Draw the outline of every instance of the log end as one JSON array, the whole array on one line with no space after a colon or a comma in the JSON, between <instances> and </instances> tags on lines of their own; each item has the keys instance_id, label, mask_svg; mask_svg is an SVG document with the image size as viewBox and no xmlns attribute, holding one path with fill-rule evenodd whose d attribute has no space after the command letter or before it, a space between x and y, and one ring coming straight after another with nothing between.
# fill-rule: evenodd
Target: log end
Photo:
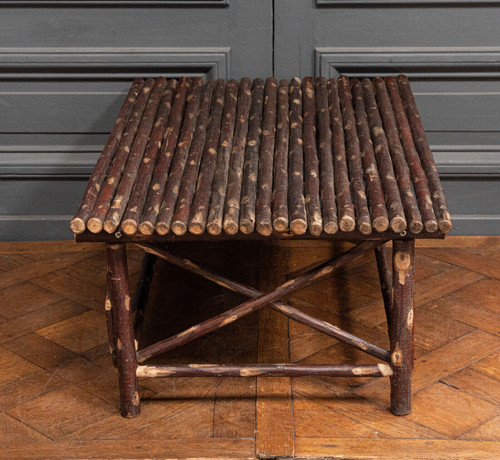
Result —
<instances>
[{"instance_id":1,"label":"log end","mask_svg":"<svg viewBox=\"0 0 500 460\"><path fill-rule=\"evenodd\" d=\"M438 229L438 224L436 220L432 219L425 222L425 228L426 232L433 233L437 231Z\"/></svg>"},{"instance_id":2,"label":"log end","mask_svg":"<svg viewBox=\"0 0 500 460\"><path fill-rule=\"evenodd\" d=\"M293 233L297 235L301 235L305 233L307 230L307 222L303 219L298 218L300 219L295 219L290 223L290 227Z\"/></svg>"},{"instance_id":3,"label":"log end","mask_svg":"<svg viewBox=\"0 0 500 460\"><path fill-rule=\"evenodd\" d=\"M333 222L328 222L324 224L324 231L329 234L333 234L337 233L338 229L339 229L338 224L336 221L331 221Z\"/></svg>"},{"instance_id":4,"label":"log end","mask_svg":"<svg viewBox=\"0 0 500 460\"><path fill-rule=\"evenodd\" d=\"M288 221L286 218L282 217L278 217L274 219L273 224L273 228L277 231L282 232L287 230L288 228Z\"/></svg>"},{"instance_id":5,"label":"log end","mask_svg":"<svg viewBox=\"0 0 500 460\"><path fill-rule=\"evenodd\" d=\"M139 228L140 233L144 235L151 235L153 234L155 229L153 225L150 221L144 221L140 223L138 228Z\"/></svg>"},{"instance_id":6,"label":"log end","mask_svg":"<svg viewBox=\"0 0 500 460\"><path fill-rule=\"evenodd\" d=\"M268 236L272 234L273 229L270 222L259 222L257 225L257 232L262 235L264 236Z\"/></svg>"},{"instance_id":7,"label":"log end","mask_svg":"<svg viewBox=\"0 0 500 460\"><path fill-rule=\"evenodd\" d=\"M356 225L355 222L354 218L350 216L343 216L340 221L340 225L339 226L341 231L346 232L350 232L354 231Z\"/></svg>"},{"instance_id":8,"label":"log end","mask_svg":"<svg viewBox=\"0 0 500 460\"><path fill-rule=\"evenodd\" d=\"M88 220L87 225L88 230L92 232L93 233L98 233L102 231L103 225L103 223L97 218L93 217Z\"/></svg>"},{"instance_id":9,"label":"log end","mask_svg":"<svg viewBox=\"0 0 500 460\"><path fill-rule=\"evenodd\" d=\"M195 235L202 235L205 230L205 226L200 222L190 222L188 227L190 232L191 233Z\"/></svg>"},{"instance_id":10,"label":"log end","mask_svg":"<svg viewBox=\"0 0 500 460\"><path fill-rule=\"evenodd\" d=\"M122 222L121 227L122 231L127 235L134 235L137 231L137 222L131 219L127 219Z\"/></svg>"},{"instance_id":11,"label":"log end","mask_svg":"<svg viewBox=\"0 0 500 460\"><path fill-rule=\"evenodd\" d=\"M410 221L409 227L410 231L414 234L416 234L420 233L423 229L423 223L419 220L415 220L411 222Z\"/></svg>"},{"instance_id":12,"label":"log end","mask_svg":"<svg viewBox=\"0 0 500 460\"><path fill-rule=\"evenodd\" d=\"M220 234L222 231L222 227L220 223L221 222L212 222L207 225L207 229L208 233L215 236Z\"/></svg>"},{"instance_id":13,"label":"log end","mask_svg":"<svg viewBox=\"0 0 500 460\"><path fill-rule=\"evenodd\" d=\"M396 216L391 220L390 225L391 229L395 232L397 233L401 233L405 231L407 227L407 224L405 219L401 216Z\"/></svg>"},{"instance_id":14,"label":"log end","mask_svg":"<svg viewBox=\"0 0 500 460\"><path fill-rule=\"evenodd\" d=\"M77 234L83 233L84 232L86 227L83 219L79 217L76 217L72 219L70 223L70 227L71 231Z\"/></svg>"},{"instance_id":15,"label":"log end","mask_svg":"<svg viewBox=\"0 0 500 460\"><path fill-rule=\"evenodd\" d=\"M245 234L250 234L254 231L255 227L255 223L253 221L247 220L242 220L240 223L240 231Z\"/></svg>"},{"instance_id":16,"label":"log end","mask_svg":"<svg viewBox=\"0 0 500 460\"><path fill-rule=\"evenodd\" d=\"M359 228L360 233L364 234L362 235L367 235L371 234L372 230L372 226L369 222L363 221L365 222L360 222L358 226Z\"/></svg>"},{"instance_id":17,"label":"log end","mask_svg":"<svg viewBox=\"0 0 500 460\"><path fill-rule=\"evenodd\" d=\"M185 222L181 221L174 221L172 224L172 229L173 233L179 236L181 236L185 234L187 230L187 226Z\"/></svg>"},{"instance_id":18,"label":"log end","mask_svg":"<svg viewBox=\"0 0 500 460\"><path fill-rule=\"evenodd\" d=\"M320 236L323 231L323 226L321 222L312 222L309 226L309 233L314 236Z\"/></svg>"},{"instance_id":19,"label":"log end","mask_svg":"<svg viewBox=\"0 0 500 460\"><path fill-rule=\"evenodd\" d=\"M447 219L443 219L439 221L439 230L443 233L447 233L452 230L452 225L451 220Z\"/></svg>"},{"instance_id":20,"label":"log end","mask_svg":"<svg viewBox=\"0 0 500 460\"><path fill-rule=\"evenodd\" d=\"M389 221L387 217L383 216L380 216L373 219L373 227L378 233L385 232L389 227Z\"/></svg>"},{"instance_id":21,"label":"log end","mask_svg":"<svg viewBox=\"0 0 500 460\"><path fill-rule=\"evenodd\" d=\"M232 220L225 220L223 226L224 231L228 234L233 235L234 235L237 233L238 233L239 228L236 222Z\"/></svg>"},{"instance_id":22,"label":"log end","mask_svg":"<svg viewBox=\"0 0 500 460\"><path fill-rule=\"evenodd\" d=\"M106 220L104 223L103 227L106 232L110 234L114 233L117 230L118 226L114 224L111 220Z\"/></svg>"},{"instance_id":23,"label":"log end","mask_svg":"<svg viewBox=\"0 0 500 460\"><path fill-rule=\"evenodd\" d=\"M160 235L166 235L170 230L170 226L166 224L168 223L162 222L157 222L155 228L156 232Z\"/></svg>"}]
</instances>

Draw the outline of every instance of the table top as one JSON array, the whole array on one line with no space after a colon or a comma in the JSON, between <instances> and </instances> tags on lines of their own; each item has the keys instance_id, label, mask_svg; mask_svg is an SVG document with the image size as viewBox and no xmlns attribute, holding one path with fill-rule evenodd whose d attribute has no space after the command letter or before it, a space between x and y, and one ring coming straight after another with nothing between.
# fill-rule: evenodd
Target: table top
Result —
<instances>
[{"instance_id":1,"label":"table top","mask_svg":"<svg viewBox=\"0 0 500 460\"><path fill-rule=\"evenodd\" d=\"M103 241L107 242L287 238L350 239L441 238L451 230L451 220L444 193L408 80L403 74L397 77L361 79L342 77L337 79L309 78L277 81L273 78L209 81L193 78L135 80L124 102L109 138L90 178L83 199L70 225L78 241Z\"/></svg>"}]
</instances>

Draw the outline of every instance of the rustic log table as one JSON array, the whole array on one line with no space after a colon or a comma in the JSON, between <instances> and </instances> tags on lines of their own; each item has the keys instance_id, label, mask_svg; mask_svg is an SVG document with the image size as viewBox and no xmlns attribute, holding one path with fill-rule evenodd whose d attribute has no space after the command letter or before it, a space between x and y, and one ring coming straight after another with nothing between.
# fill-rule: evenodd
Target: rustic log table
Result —
<instances>
[{"instance_id":1,"label":"rustic log table","mask_svg":"<svg viewBox=\"0 0 500 460\"><path fill-rule=\"evenodd\" d=\"M70 226L78 242L107 242L108 267L107 290L105 305L111 352L118 368L122 416L132 417L140 414L139 377L210 376L299 376L303 375L391 377L391 411L398 416L411 411L411 377L413 362L414 239L421 238L443 238L452 227L444 193L407 78L401 75L396 78L352 79L296 78L291 80L257 79L203 81L199 78L134 80L113 129L89 181L84 197ZM292 318L380 359L380 365L344 364L151 365L147 360L224 326L266 305ZM250 298L246 302L184 331L144 348L135 340L134 311L129 294L126 253L127 242L146 250L139 292L146 295L152 274L152 263L156 256ZM236 239L303 239L346 240L357 244L353 248L267 293L227 278L169 252L169 246L178 241L222 241ZM388 324L391 349L387 350L279 301L282 297L333 273L338 268L371 250L375 252ZM392 259L385 244L392 240Z\"/></svg>"}]
</instances>

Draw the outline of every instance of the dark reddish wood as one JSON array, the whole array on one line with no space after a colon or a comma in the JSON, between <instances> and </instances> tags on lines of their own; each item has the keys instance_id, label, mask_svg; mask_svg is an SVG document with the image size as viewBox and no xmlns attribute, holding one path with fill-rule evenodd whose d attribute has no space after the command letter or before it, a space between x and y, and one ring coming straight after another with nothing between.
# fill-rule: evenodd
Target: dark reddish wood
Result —
<instances>
[{"instance_id":1,"label":"dark reddish wood","mask_svg":"<svg viewBox=\"0 0 500 460\"><path fill-rule=\"evenodd\" d=\"M146 146L150 137L154 122L163 93L165 87L167 83L165 78L161 77L156 79L138 128L127 162L110 208L104 222L104 230L109 233L114 233L120 224L136 179L139 167L143 158Z\"/></svg>"},{"instance_id":2,"label":"dark reddish wood","mask_svg":"<svg viewBox=\"0 0 500 460\"><path fill-rule=\"evenodd\" d=\"M205 230L208 211L212 189L212 184L214 176L217 158L217 149L219 141L221 121L224 103L225 82L219 79L215 89L214 102L210 115L207 138L203 149L200 172L197 180L194 178L191 185L194 195L193 203L190 209L185 209L190 213L184 213L182 224L179 220L177 225L183 225L176 233L180 235L185 233L187 228L187 222L189 219L189 231L194 234L202 234ZM197 191L194 193L195 186Z\"/></svg>"},{"instance_id":3,"label":"dark reddish wood","mask_svg":"<svg viewBox=\"0 0 500 460\"><path fill-rule=\"evenodd\" d=\"M213 82L209 85L204 85L200 82L198 87L193 80L194 90L191 101L189 94L187 97L187 106L185 110L183 125L181 130L180 139L177 145L163 195L163 197L156 220L155 229L157 233L161 235L169 232L175 206L178 196L182 178L189 153L192 147L197 125L201 129L198 138L205 135L204 127L208 118L208 112L211 99L206 97L207 92L212 92ZM194 148L199 148L200 142L203 147L204 137L201 143L198 139ZM202 104L205 110L199 110ZM200 124L198 118L202 119Z\"/></svg>"},{"instance_id":4,"label":"dark reddish wood","mask_svg":"<svg viewBox=\"0 0 500 460\"><path fill-rule=\"evenodd\" d=\"M154 82L154 79L148 79L143 86L134 106L133 112L128 121L124 133L122 137L105 182L101 189L100 193L90 217L87 222L87 229L94 233L99 233L102 229L104 220L106 216L118 185L127 160L148 99Z\"/></svg>"},{"instance_id":5,"label":"dark reddish wood","mask_svg":"<svg viewBox=\"0 0 500 460\"><path fill-rule=\"evenodd\" d=\"M293 78L289 86L290 126L288 188L288 195L290 227L291 231L297 235L303 235L307 230L307 223L304 192L304 165L303 150L302 127L302 100L301 81L297 78Z\"/></svg>"},{"instance_id":6,"label":"dark reddish wood","mask_svg":"<svg viewBox=\"0 0 500 460\"><path fill-rule=\"evenodd\" d=\"M355 220L355 213L351 195L349 176L347 165L345 146L345 142L338 90L337 80L333 79L329 79L328 84L330 119L332 135L333 162L334 170L335 189L337 197L338 206L339 226L342 232L349 232L354 230L356 225Z\"/></svg>"},{"instance_id":7,"label":"dark reddish wood","mask_svg":"<svg viewBox=\"0 0 500 460\"><path fill-rule=\"evenodd\" d=\"M129 292L127 263L125 245L121 244L107 244L107 252L111 303L113 307L113 318L115 323L116 339L116 349L118 366L121 414L125 417L134 417L140 414L140 400L138 383L136 375L137 366L135 345L132 327L131 305Z\"/></svg>"},{"instance_id":8,"label":"dark reddish wood","mask_svg":"<svg viewBox=\"0 0 500 460\"><path fill-rule=\"evenodd\" d=\"M362 85L364 93L365 103L369 123L375 148L375 153L385 197L388 214L392 230L400 233L406 230L407 224L394 172L388 145L374 94L371 80L363 78Z\"/></svg>"},{"instance_id":9,"label":"dark reddish wood","mask_svg":"<svg viewBox=\"0 0 500 460\"><path fill-rule=\"evenodd\" d=\"M383 242L374 240L376 241L364 241L346 252L336 257L330 261L311 271L296 278L288 281L271 292L249 300L225 312L194 326L171 337L138 351L137 358L139 362L143 362L147 359L155 355L178 347L190 341L214 331L237 320L238 319L278 299L312 283L330 274L335 270L381 244Z\"/></svg>"},{"instance_id":10,"label":"dark reddish wood","mask_svg":"<svg viewBox=\"0 0 500 460\"><path fill-rule=\"evenodd\" d=\"M111 291L110 284L109 273L108 271L106 283L105 307L105 311L107 327L109 346L113 364L116 368L118 366L116 352L116 340L115 323L113 317L113 307L111 301Z\"/></svg>"},{"instance_id":11,"label":"dark reddish wood","mask_svg":"<svg viewBox=\"0 0 500 460\"><path fill-rule=\"evenodd\" d=\"M338 84L339 97L341 105L345 138L346 142L347 158L350 174L350 180L355 207L356 215L356 222L360 232L367 235L372 232L372 228L363 175L360 146L357 131L349 79L346 77L339 77Z\"/></svg>"},{"instance_id":12,"label":"dark reddish wood","mask_svg":"<svg viewBox=\"0 0 500 460\"><path fill-rule=\"evenodd\" d=\"M386 79L386 86L390 97L396 120L399 135L404 151L422 217L425 230L432 233L438 230L438 225L433 208L432 200L424 170L421 165L419 157L417 153L408 121L399 92L396 80L391 76Z\"/></svg>"},{"instance_id":13,"label":"dark reddish wood","mask_svg":"<svg viewBox=\"0 0 500 460\"><path fill-rule=\"evenodd\" d=\"M246 234L252 233L255 228L255 212L259 153L262 129L263 104L264 90L264 82L260 79L254 79L252 87L252 102L249 119L247 141L245 152L245 160L243 166L243 174L240 209L240 231Z\"/></svg>"},{"instance_id":14,"label":"dark reddish wood","mask_svg":"<svg viewBox=\"0 0 500 460\"><path fill-rule=\"evenodd\" d=\"M316 114L315 93L314 78L308 77L303 80L302 86L303 100L303 134L304 148L305 202L307 213L308 229L311 234L318 235L323 232L323 225L319 195L320 185L318 158L316 143Z\"/></svg>"},{"instance_id":15,"label":"dark reddish wood","mask_svg":"<svg viewBox=\"0 0 500 460\"><path fill-rule=\"evenodd\" d=\"M423 228L422 218L418 207L412 185L410 173L399 137L394 115L390 100L383 79L377 76L373 81L379 109L387 139L389 148L395 171L404 210L409 222L409 227L412 233L419 233Z\"/></svg>"},{"instance_id":16,"label":"dark reddish wood","mask_svg":"<svg viewBox=\"0 0 500 460\"><path fill-rule=\"evenodd\" d=\"M165 134L159 157L148 190L148 194L138 226L140 232L144 235L152 235L154 231L154 227L167 181L168 175L176 147L184 117L184 106L188 97L189 101L187 109L192 113L194 101L193 97L202 83L201 79L181 78L177 92L175 96L171 114L169 118L169 125Z\"/></svg>"},{"instance_id":17,"label":"dark reddish wood","mask_svg":"<svg viewBox=\"0 0 500 460\"><path fill-rule=\"evenodd\" d=\"M247 136L249 120L249 115L251 103L251 80L247 78L243 78L240 82L235 128L233 147L231 152L229 173L225 205L224 206L224 217L223 226L224 230L227 234L234 235L238 233L239 227L240 203L246 140Z\"/></svg>"},{"instance_id":18,"label":"dark reddish wood","mask_svg":"<svg viewBox=\"0 0 500 460\"><path fill-rule=\"evenodd\" d=\"M272 208L273 228L277 231L285 231L288 227L288 156L289 134L289 82L286 80L281 80L278 89L277 104L276 137L274 159L273 189Z\"/></svg>"},{"instance_id":19,"label":"dark reddish wood","mask_svg":"<svg viewBox=\"0 0 500 460\"><path fill-rule=\"evenodd\" d=\"M375 249L375 253L381 289L387 321L389 327L391 320L393 299L392 298L393 290L392 279L391 260L388 253L388 249L384 244Z\"/></svg>"},{"instance_id":20,"label":"dark reddish wood","mask_svg":"<svg viewBox=\"0 0 500 460\"><path fill-rule=\"evenodd\" d=\"M332 135L330 127L330 120L328 106L328 95L326 79L320 76L316 81L316 111L318 135L318 148L320 167L320 179L321 187L320 189L324 231L329 234L335 234L338 230L338 223L337 210L335 198L334 173L333 168L332 145Z\"/></svg>"},{"instance_id":21,"label":"dark reddish wood","mask_svg":"<svg viewBox=\"0 0 500 460\"><path fill-rule=\"evenodd\" d=\"M308 365L292 364L257 364L235 365L228 364L222 365L190 364L173 366L167 365L151 365L139 366L137 370L138 377L194 377L205 376L212 377L216 376L221 377L261 377L268 376L283 377L287 376L292 377L304 376L308 375L338 377L384 377L392 375L392 370L387 364L367 365L356 365L338 364L318 365L312 364Z\"/></svg>"},{"instance_id":22,"label":"dark reddish wood","mask_svg":"<svg viewBox=\"0 0 500 460\"><path fill-rule=\"evenodd\" d=\"M157 258L154 254L146 253L143 259L139 279L137 282L132 303L132 308L133 328L137 342L139 339L138 333L141 329L141 325L144 317L144 313L146 306L154 272L154 265Z\"/></svg>"},{"instance_id":23,"label":"dark reddish wood","mask_svg":"<svg viewBox=\"0 0 500 460\"><path fill-rule=\"evenodd\" d=\"M143 79L135 79L120 110L116 121L105 146L96 164L88 182L83 198L70 225L71 230L75 233L81 233L85 231L87 221L94 207L100 192L107 173L122 137L138 96L144 84Z\"/></svg>"},{"instance_id":24,"label":"dark reddish wood","mask_svg":"<svg viewBox=\"0 0 500 460\"><path fill-rule=\"evenodd\" d=\"M125 234L132 235L136 233L139 221L150 183L162 142L166 133L167 124L172 106L172 102L178 83L175 79L169 80L160 105L154 126L144 154L126 210L121 223L121 229Z\"/></svg>"},{"instance_id":25,"label":"dark reddish wood","mask_svg":"<svg viewBox=\"0 0 500 460\"><path fill-rule=\"evenodd\" d=\"M272 222L271 207L273 184L273 167L276 127L277 91L277 81L273 78L268 78L265 83L264 96L264 105L261 144L259 156L257 196L256 207L256 228L259 233L266 236L271 234L273 230Z\"/></svg>"},{"instance_id":26,"label":"dark reddish wood","mask_svg":"<svg viewBox=\"0 0 500 460\"><path fill-rule=\"evenodd\" d=\"M414 239L394 240L393 245L393 301L389 331L390 341L391 365L393 372L391 379L391 411L396 415L405 415L411 412L411 377L413 366L414 353L413 348L413 321L414 317L413 302L414 278Z\"/></svg>"},{"instance_id":27,"label":"dark reddish wood","mask_svg":"<svg viewBox=\"0 0 500 460\"><path fill-rule=\"evenodd\" d=\"M203 190L207 196L208 203L213 173L213 166L210 168L206 157L212 157L215 164L216 150L218 142L225 84L224 80L220 79L215 82L208 82L203 89L196 127L190 151L187 157L185 169L181 181L177 184L180 189L174 213L173 209L167 213L165 207L160 213L162 217L158 219L157 228L158 233L163 234L168 233L169 225L169 220L172 220L172 231L179 236L187 232L189 217L198 206L199 193L195 196L197 184L205 184L204 177L209 176L209 183ZM174 191L176 186L174 183Z\"/></svg>"},{"instance_id":28,"label":"dark reddish wood","mask_svg":"<svg viewBox=\"0 0 500 460\"><path fill-rule=\"evenodd\" d=\"M370 212L373 228L378 232L385 232L389 227L389 221L384 196L377 165L367 117L362 89L358 79L351 79L351 88L353 97L361 156L364 170L364 174Z\"/></svg>"},{"instance_id":29,"label":"dark reddish wood","mask_svg":"<svg viewBox=\"0 0 500 460\"><path fill-rule=\"evenodd\" d=\"M419 154L421 163L426 175L433 202L435 214L438 221L439 230L444 233L448 232L452 229L451 217L447 206L443 188L441 184L435 163L426 136L414 98L407 77L403 75L398 75L397 81L411 129L417 150Z\"/></svg>"},{"instance_id":30,"label":"dark reddish wood","mask_svg":"<svg viewBox=\"0 0 500 460\"><path fill-rule=\"evenodd\" d=\"M320 320L302 312L292 306L279 302L273 302L269 306L275 310L303 324L307 325L363 351L384 361L389 362L390 358L389 352L325 321ZM216 273L185 258L176 256L163 249L149 245L141 245L137 245L152 255L162 258L170 263L197 275L201 276L221 286L252 298L255 298L263 294L256 289L241 283L235 281Z\"/></svg>"},{"instance_id":31,"label":"dark reddish wood","mask_svg":"<svg viewBox=\"0 0 500 460\"><path fill-rule=\"evenodd\" d=\"M207 231L212 235L219 235L222 230L224 206L228 181L230 154L232 149L235 123L236 119L236 113L238 89L238 82L235 80L230 80L227 84L226 89L219 147L213 182L211 199L207 222Z\"/></svg>"}]
</instances>

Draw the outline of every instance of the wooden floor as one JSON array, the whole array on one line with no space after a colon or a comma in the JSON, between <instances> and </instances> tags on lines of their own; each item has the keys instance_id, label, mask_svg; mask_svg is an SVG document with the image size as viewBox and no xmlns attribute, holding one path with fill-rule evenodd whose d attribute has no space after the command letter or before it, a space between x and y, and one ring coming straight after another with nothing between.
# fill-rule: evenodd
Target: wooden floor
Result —
<instances>
[{"instance_id":1,"label":"wooden floor","mask_svg":"<svg viewBox=\"0 0 500 460\"><path fill-rule=\"evenodd\" d=\"M428 242L418 247L415 326L416 362L413 382L414 402L412 415L397 418L388 412L388 381L379 379L287 378L238 378L159 379L142 381L142 416L124 420L118 413L117 377L108 353L103 303L106 267L103 246L68 242L0 243L0 458L222 458L286 457L492 459L500 457L500 238L449 238L443 242ZM352 362L372 363L373 359L311 329L266 309L160 358L164 362L298 362L305 363ZM286 301L382 346L387 346L386 325L373 256L359 259L332 277L296 293ZM140 341L144 345L237 303L241 298L159 261ZM224 250L212 245L183 247L180 251L231 276L268 289L339 249L324 243L284 243L278 246L234 245ZM128 262L133 284L137 278L143 253L130 249Z\"/></svg>"}]
</instances>

